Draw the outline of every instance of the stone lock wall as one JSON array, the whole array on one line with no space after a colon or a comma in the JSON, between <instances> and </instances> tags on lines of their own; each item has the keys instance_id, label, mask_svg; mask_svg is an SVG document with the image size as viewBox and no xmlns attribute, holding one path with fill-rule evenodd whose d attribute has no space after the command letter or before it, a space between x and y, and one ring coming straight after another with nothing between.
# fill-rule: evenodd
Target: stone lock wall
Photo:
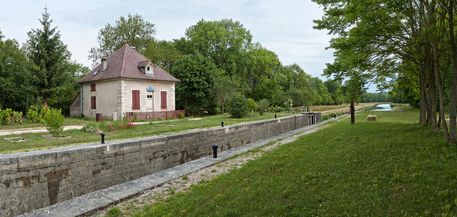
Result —
<instances>
[{"instance_id":1,"label":"stone lock wall","mask_svg":"<svg viewBox=\"0 0 457 217\"><path fill-rule=\"evenodd\" d=\"M190 161L212 153L211 147L214 143L219 145L219 151L230 149L309 125L310 115L315 116L316 123L320 121L320 113L304 114L272 120L261 121L222 127L192 130L184 132L109 143L102 145L97 144L13 154L0 155L0 216L13 216L47 206L97 190L134 179Z\"/></svg>"}]
</instances>

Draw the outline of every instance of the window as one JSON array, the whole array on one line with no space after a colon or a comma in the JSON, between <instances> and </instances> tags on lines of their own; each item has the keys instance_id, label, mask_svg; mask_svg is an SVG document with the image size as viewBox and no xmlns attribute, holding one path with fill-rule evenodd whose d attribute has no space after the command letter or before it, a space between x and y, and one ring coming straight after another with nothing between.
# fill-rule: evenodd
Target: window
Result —
<instances>
[{"instance_id":1,"label":"window","mask_svg":"<svg viewBox=\"0 0 457 217\"><path fill-rule=\"evenodd\" d=\"M166 109L167 107L167 92L165 91L161 91L161 107L162 109Z\"/></svg>"},{"instance_id":2,"label":"window","mask_svg":"<svg viewBox=\"0 0 457 217\"><path fill-rule=\"evenodd\" d=\"M96 96L91 96L91 109L96 109Z\"/></svg>"},{"instance_id":3,"label":"window","mask_svg":"<svg viewBox=\"0 0 457 217\"><path fill-rule=\"evenodd\" d=\"M91 84L91 92L95 92L96 90L96 84Z\"/></svg>"},{"instance_id":4,"label":"window","mask_svg":"<svg viewBox=\"0 0 457 217\"><path fill-rule=\"evenodd\" d=\"M132 90L132 109L137 110L141 109L140 108L140 91L138 90Z\"/></svg>"},{"instance_id":5,"label":"window","mask_svg":"<svg viewBox=\"0 0 457 217\"><path fill-rule=\"evenodd\" d=\"M149 65L147 67L146 65L145 71L146 75L148 75L152 76L154 73L154 72L153 68Z\"/></svg>"}]
</instances>

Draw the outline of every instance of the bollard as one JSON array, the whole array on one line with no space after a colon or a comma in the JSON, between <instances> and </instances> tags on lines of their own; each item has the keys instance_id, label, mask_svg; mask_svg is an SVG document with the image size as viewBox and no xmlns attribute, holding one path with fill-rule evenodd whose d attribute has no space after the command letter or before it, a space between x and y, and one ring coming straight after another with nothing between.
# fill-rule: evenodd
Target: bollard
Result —
<instances>
[{"instance_id":1,"label":"bollard","mask_svg":"<svg viewBox=\"0 0 457 217\"><path fill-rule=\"evenodd\" d=\"M277 114L276 115L275 113L274 118L277 119Z\"/></svg>"},{"instance_id":2,"label":"bollard","mask_svg":"<svg viewBox=\"0 0 457 217\"><path fill-rule=\"evenodd\" d=\"M212 145L213 157L213 158L217 158L217 153L218 145Z\"/></svg>"},{"instance_id":3,"label":"bollard","mask_svg":"<svg viewBox=\"0 0 457 217\"><path fill-rule=\"evenodd\" d=\"M101 144L105 144L105 134L103 133L100 134L101 138Z\"/></svg>"},{"instance_id":4,"label":"bollard","mask_svg":"<svg viewBox=\"0 0 457 217\"><path fill-rule=\"evenodd\" d=\"M224 123L225 122L221 121L221 127L224 127Z\"/></svg>"}]
</instances>

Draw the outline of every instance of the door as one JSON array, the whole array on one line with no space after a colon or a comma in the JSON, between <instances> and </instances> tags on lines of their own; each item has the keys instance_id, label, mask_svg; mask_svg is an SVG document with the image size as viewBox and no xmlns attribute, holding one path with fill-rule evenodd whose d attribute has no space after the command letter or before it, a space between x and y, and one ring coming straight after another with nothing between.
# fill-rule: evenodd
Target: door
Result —
<instances>
[{"instance_id":1,"label":"door","mask_svg":"<svg viewBox=\"0 0 457 217\"><path fill-rule=\"evenodd\" d=\"M161 91L161 109L167 109L167 92L165 91Z\"/></svg>"},{"instance_id":2,"label":"door","mask_svg":"<svg viewBox=\"0 0 457 217\"><path fill-rule=\"evenodd\" d=\"M139 110L140 108L140 91L138 90L132 90L132 109L135 110Z\"/></svg>"}]
</instances>

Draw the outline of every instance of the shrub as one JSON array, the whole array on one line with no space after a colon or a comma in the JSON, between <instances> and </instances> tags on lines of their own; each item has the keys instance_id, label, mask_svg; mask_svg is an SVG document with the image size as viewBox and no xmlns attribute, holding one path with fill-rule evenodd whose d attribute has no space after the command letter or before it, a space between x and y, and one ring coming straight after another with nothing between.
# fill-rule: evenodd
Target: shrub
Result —
<instances>
[{"instance_id":1,"label":"shrub","mask_svg":"<svg viewBox=\"0 0 457 217\"><path fill-rule=\"evenodd\" d=\"M0 115L1 117L1 124L5 125L9 125L13 123L12 118L13 114L13 110L9 108L1 110L0 109L1 115Z\"/></svg>"},{"instance_id":2,"label":"shrub","mask_svg":"<svg viewBox=\"0 0 457 217\"><path fill-rule=\"evenodd\" d=\"M248 108L248 100L242 95L238 94L231 97L228 102L228 111L234 119L235 118L241 118L247 115L249 109Z\"/></svg>"},{"instance_id":3,"label":"shrub","mask_svg":"<svg viewBox=\"0 0 457 217\"><path fill-rule=\"evenodd\" d=\"M284 104L283 108L284 106L285 111L291 111L293 107L293 103L292 99L288 99L284 102L283 106Z\"/></svg>"},{"instance_id":4,"label":"shrub","mask_svg":"<svg viewBox=\"0 0 457 217\"><path fill-rule=\"evenodd\" d=\"M250 98L248 98L247 101L247 106L249 111L252 112L257 110L257 104L254 99Z\"/></svg>"},{"instance_id":5,"label":"shrub","mask_svg":"<svg viewBox=\"0 0 457 217\"><path fill-rule=\"evenodd\" d=\"M183 112L179 112L177 116L179 120L180 119L182 119L186 116L185 115Z\"/></svg>"},{"instance_id":6,"label":"shrub","mask_svg":"<svg viewBox=\"0 0 457 217\"><path fill-rule=\"evenodd\" d=\"M37 106L34 105L30 106L27 112L27 117L30 122L35 123L39 123L43 122L43 115L40 110L42 110Z\"/></svg>"},{"instance_id":7,"label":"shrub","mask_svg":"<svg viewBox=\"0 0 457 217\"><path fill-rule=\"evenodd\" d=\"M13 111L12 114L11 118L11 122L15 124L22 124L23 120L23 114L24 113L20 112Z\"/></svg>"},{"instance_id":8,"label":"shrub","mask_svg":"<svg viewBox=\"0 0 457 217\"><path fill-rule=\"evenodd\" d=\"M96 126L92 124L89 124L82 127L84 128L80 129L84 132L95 133L97 131L97 127Z\"/></svg>"},{"instance_id":9,"label":"shrub","mask_svg":"<svg viewBox=\"0 0 457 217\"><path fill-rule=\"evenodd\" d=\"M49 132L54 136L56 137L61 135L63 131L63 128L64 118L62 114L60 109L47 109L45 116L46 127Z\"/></svg>"},{"instance_id":10,"label":"shrub","mask_svg":"<svg viewBox=\"0 0 457 217\"><path fill-rule=\"evenodd\" d=\"M262 114L263 116L264 112L266 112L270 105L270 103L267 99L264 99L260 100L257 104L257 110L261 116Z\"/></svg>"},{"instance_id":11,"label":"shrub","mask_svg":"<svg viewBox=\"0 0 457 217\"><path fill-rule=\"evenodd\" d=\"M280 106L272 106L271 108L270 106L270 111L274 113L277 113L286 111L286 109Z\"/></svg>"}]
</instances>

